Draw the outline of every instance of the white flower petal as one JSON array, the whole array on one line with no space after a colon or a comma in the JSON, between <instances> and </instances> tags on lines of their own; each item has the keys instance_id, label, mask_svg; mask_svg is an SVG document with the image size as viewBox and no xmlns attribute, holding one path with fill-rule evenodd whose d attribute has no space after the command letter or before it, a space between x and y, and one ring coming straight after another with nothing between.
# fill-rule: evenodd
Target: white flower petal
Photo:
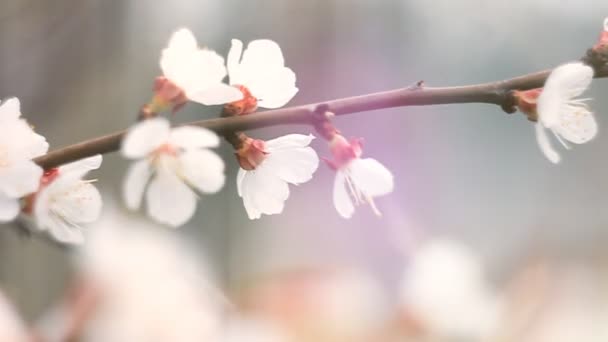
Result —
<instances>
[{"instance_id":1,"label":"white flower petal","mask_svg":"<svg viewBox=\"0 0 608 342\"><path fill-rule=\"evenodd\" d=\"M16 162L7 167L0 168L0 191L6 195L13 198L21 197L34 192L38 189L43 172L42 168L31 161L27 160Z\"/></svg>"},{"instance_id":2,"label":"white flower petal","mask_svg":"<svg viewBox=\"0 0 608 342\"><path fill-rule=\"evenodd\" d=\"M243 93L238 89L232 86L227 85L225 84L219 83L209 88L208 88L188 94L189 99L194 102L200 103L207 106L224 104L240 100L243 98Z\"/></svg>"},{"instance_id":3,"label":"white flower petal","mask_svg":"<svg viewBox=\"0 0 608 342\"><path fill-rule=\"evenodd\" d=\"M242 193L245 206L251 219L259 218L261 213L269 215L282 213L285 201L289 196L289 188L286 182L277 177L271 172L263 167L263 164L255 170L249 171L242 182Z\"/></svg>"},{"instance_id":4,"label":"white flower petal","mask_svg":"<svg viewBox=\"0 0 608 342\"><path fill-rule=\"evenodd\" d=\"M52 200L50 207L51 212L68 222L72 224L89 223L96 221L100 216L102 208L102 201L101 196L97 188L90 183L85 181L78 181L66 187L52 190L55 194L51 194Z\"/></svg>"},{"instance_id":5,"label":"white flower petal","mask_svg":"<svg viewBox=\"0 0 608 342\"><path fill-rule=\"evenodd\" d=\"M344 173L338 170L334 183L333 194L333 199L334 205L339 214L344 218L348 218L352 217L355 209L351 199L346 189L346 177Z\"/></svg>"},{"instance_id":6,"label":"white flower petal","mask_svg":"<svg viewBox=\"0 0 608 342\"><path fill-rule=\"evenodd\" d=\"M559 136L573 143L580 144L586 143L595 137L598 132L598 125L592 113L586 108L582 106L573 109L569 112L563 112L560 124L554 127L553 128Z\"/></svg>"},{"instance_id":7,"label":"white flower petal","mask_svg":"<svg viewBox=\"0 0 608 342\"><path fill-rule=\"evenodd\" d=\"M266 142L266 148L269 153L263 163L266 168L285 181L294 184L304 183L310 180L318 167L319 159L314 149L308 147L314 136L310 135L290 134Z\"/></svg>"},{"instance_id":8,"label":"white flower petal","mask_svg":"<svg viewBox=\"0 0 608 342\"><path fill-rule=\"evenodd\" d=\"M607 16L604 20L603 27L604 27L604 31L608 31L608 18Z\"/></svg>"},{"instance_id":9,"label":"white flower petal","mask_svg":"<svg viewBox=\"0 0 608 342\"><path fill-rule=\"evenodd\" d=\"M161 66L165 76L183 90L188 98L192 100L196 100L196 94L203 92L221 83L227 72L224 63L224 58L213 51L205 49L201 49L189 51L165 49L162 54L161 61Z\"/></svg>"},{"instance_id":10,"label":"white flower petal","mask_svg":"<svg viewBox=\"0 0 608 342\"><path fill-rule=\"evenodd\" d=\"M181 28L173 33L168 44L168 48L172 50L180 50L184 51L193 50L197 49L198 47L196 39L192 32L186 28Z\"/></svg>"},{"instance_id":11,"label":"white flower petal","mask_svg":"<svg viewBox=\"0 0 608 342\"><path fill-rule=\"evenodd\" d=\"M146 194L147 210L149 216L161 223L176 227L186 223L194 214L196 207L196 196L189 187L185 184L172 172L161 166L157 171L156 175L150 184Z\"/></svg>"},{"instance_id":12,"label":"white flower petal","mask_svg":"<svg viewBox=\"0 0 608 342\"><path fill-rule=\"evenodd\" d=\"M277 150L294 148L299 147L307 147L312 141L315 137L313 135L293 134L289 134L270 140L266 141L265 145L268 150L272 152Z\"/></svg>"},{"instance_id":13,"label":"white flower petal","mask_svg":"<svg viewBox=\"0 0 608 342\"><path fill-rule=\"evenodd\" d=\"M255 40L250 42L242 57L241 66L249 71L254 71L257 69L265 69L285 66L284 65L284 58L281 50L278 44L272 40L263 39L259 40Z\"/></svg>"},{"instance_id":14,"label":"white flower petal","mask_svg":"<svg viewBox=\"0 0 608 342\"><path fill-rule=\"evenodd\" d=\"M20 212L20 208L19 201L13 198L9 198L0 192L0 222L5 222L10 221L16 218Z\"/></svg>"},{"instance_id":15,"label":"white flower petal","mask_svg":"<svg viewBox=\"0 0 608 342\"><path fill-rule=\"evenodd\" d=\"M244 206L246 210L249 219L253 220L261 218L262 213L256 208L252 201L252 196L249 195L250 188L249 184L253 175L246 171L240 168L237 178L237 184L239 196L242 197Z\"/></svg>"},{"instance_id":16,"label":"white flower petal","mask_svg":"<svg viewBox=\"0 0 608 342\"><path fill-rule=\"evenodd\" d=\"M55 216L50 216L48 221L45 223L45 227L41 230L48 230L52 237L58 241L63 243L72 244L82 244L84 241L84 236L82 231L79 226L71 225L70 223L63 220L59 217Z\"/></svg>"},{"instance_id":17,"label":"white flower petal","mask_svg":"<svg viewBox=\"0 0 608 342\"><path fill-rule=\"evenodd\" d=\"M541 150L546 157L552 162L556 164L560 162L561 159L559 155L553 148L544 127L543 127L541 123L537 123L535 126L536 136L538 144Z\"/></svg>"},{"instance_id":18,"label":"white flower petal","mask_svg":"<svg viewBox=\"0 0 608 342\"><path fill-rule=\"evenodd\" d=\"M283 68L272 73L269 73L266 77L261 78L257 81L252 83L250 90L255 97L259 99L257 106L270 109L280 108L289 102L297 93L299 89L295 86L296 82L296 75L290 68Z\"/></svg>"},{"instance_id":19,"label":"white flower petal","mask_svg":"<svg viewBox=\"0 0 608 342\"><path fill-rule=\"evenodd\" d=\"M136 210L140 208L145 188L149 181L152 174L151 166L147 160L141 160L132 164L129 168L123 186L123 197L127 207L131 210Z\"/></svg>"},{"instance_id":20,"label":"white flower petal","mask_svg":"<svg viewBox=\"0 0 608 342\"><path fill-rule=\"evenodd\" d=\"M257 40L251 42L243 54L242 62L238 65L238 56L242 47L239 41L233 41L233 52L229 55L230 61L230 83L244 85L251 91L252 95L258 99L258 106L265 108L277 108L283 106L299 91L295 85L296 81L296 77L292 70L284 66L284 59L280 48L277 43L269 40Z\"/></svg>"},{"instance_id":21,"label":"white flower petal","mask_svg":"<svg viewBox=\"0 0 608 342\"><path fill-rule=\"evenodd\" d=\"M161 118L156 118L143 121L131 127L123 139L122 144L121 151L124 157L129 158L142 158L166 142L169 136L170 130L170 125L167 119Z\"/></svg>"},{"instance_id":22,"label":"white flower petal","mask_svg":"<svg viewBox=\"0 0 608 342\"><path fill-rule=\"evenodd\" d=\"M241 168L239 168L237 175L237 180L236 178L237 186L237 192L240 198L241 197L243 196L242 193L243 182L247 174L247 171Z\"/></svg>"},{"instance_id":23,"label":"white flower petal","mask_svg":"<svg viewBox=\"0 0 608 342\"><path fill-rule=\"evenodd\" d=\"M236 39L232 39L231 44L231 48L228 54L227 61L227 66L229 77L229 82L232 86L238 84L239 78L238 74L239 72L239 65L242 53L243 48L243 44L240 40Z\"/></svg>"},{"instance_id":24,"label":"white flower petal","mask_svg":"<svg viewBox=\"0 0 608 342\"><path fill-rule=\"evenodd\" d=\"M319 159L314 149L307 147L302 148L286 149L276 151L269 154L263 162L268 169L283 180L296 185L309 181L318 167L319 163Z\"/></svg>"},{"instance_id":25,"label":"white flower petal","mask_svg":"<svg viewBox=\"0 0 608 342\"><path fill-rule=\"evenodd\" d=\"M4 154L3 159L14 160L32 159L45 153L48 149L48 144L45 139L45 138L35 133L25 120L20 119L18 120L1 121L0 132L0 148Z\"/></svg>"},{"instance_id":26,"label":"white flower petal","mask_svg":"<svg viewBox=\"0 0 608 342\"><path fill-rule=\"evenodd\" d=\"M76 161L59 167L59 171L63 174L68 173L72 173L72 172L76 173L82 177L90 171L98 169L101 165L103 161L103 156L99 154L94 156L81 159Z\"/></svg>"},{"instance_id":27,"label":"white flower petal","mask_svg":"<svg viewBox=\"0 0 608 342\"><path fill-rule=\"evenodd\" d=\"M349 166L351 179L356 187L365 195L371 197L375 197L385 195L393 191L394 185L393 175L389 170L376 160L371 158L367 158L363 159L354 159Z\"/></svg>"},{"instance_id":28,"label":"white flower petal","mask_svg":"<svg viewBox=\"0 0 608 342\"><path fill-rule=\"evenodd\" d=\"M20 102L18 98L10 98L2 102L0 106L0 121L18 120L21 115L20 108Z\"/></svg>"},{"instance_id":29,"label":"white flower petal","mask_svg":"<svg viewBox=\"0 0 608 342\"><path fill-rule=\"evenodd\" d=\"M193 126L181 126L171 130L169 141L170 144L186 150L190 149L216 147L220 145L220 140L216 133L206 128Z\"/></svg>"},{"instance_id":30,"label":"white flower petal","mask_svg":"<svg viewBox=\"0 0 608 342\"><path fill-rule=\"evenodd\" d=\"M570 112L570 108L569 103L576 97L582 94L589 86L593 78L594 73L592 68L579 62L562 65L554 69L546 81L542 92L538 99L537 109L539 116L539 120L548 128L556 127L558 125L565 112Z\"/></svg>"},{"instance_id":31,"label":"white flower petal","mask_svg":"<svg viewBox=\"0 0 608 342\"><path fill-rule=\"evenodd\" d=\"M222 189L225 182L224 163L222 159L215 153L206 149L201 149L197 150L189 150L182 154L179 158L181 165L182 176L187 180L188 184L205 193L215 193Z\"/></svg>"}]
</instances>

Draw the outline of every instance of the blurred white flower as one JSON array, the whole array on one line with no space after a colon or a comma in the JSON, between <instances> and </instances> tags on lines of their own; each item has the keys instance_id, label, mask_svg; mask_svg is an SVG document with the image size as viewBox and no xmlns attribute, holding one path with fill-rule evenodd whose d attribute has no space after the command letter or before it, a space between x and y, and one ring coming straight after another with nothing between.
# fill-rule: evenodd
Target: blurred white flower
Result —
<instances>
[{"instance_id":1,"label":"blurred white flower","mask_svg":"<svg viewBox=\"0 0 608 342\"><path fill-rule=\"evenodd\" d=\"M82 179L88 172L99 168L102 162L102 155L98 155L74 162L46 172L42 178L40 190L30 198L33 203L32 213L38 229L49 232L58 241L66 243L81 243L85 239L80 225L93 222L98 219L101 213L102 205L101 195L92 182Z\"/></svg>"},{"instance_id":2,"label":"blurred white flower","mask_svg":"<svg viewBox=\"0 0 608 342\"><path fill-rule=\"evenodd\" d=\"M239 317L230 319L223 327L221 337L218 342L286 342L291 341L282 329L272 322L250 317Z\"/></svg>"},{"instance_id":3,"label":"blurred white flower","mask_svg":"<svg viewBox=\"0 0 608 342\"><path fill-rule=\"evenodd\" d=\"M406 311L412 314L434 335L445 338L460 338L476 340L483 337L487 337L493 330L498 322L500 310L500 301L491 291L485 277L482 263L478 256L471 251L465 246L455 241L444 239L438 239L429 242L417 250L405 275L402 290L402 303Z\"/></svg>"},{"instance_id":4,"label":"blurred white flower","mask_svg":"<svg viewBox=\"0 0 608 342\"><path fill-rule=\"evenodd\" d=\"M3 102L0 106L0 222L9 221L15 219L21 210L19 198L34 192L38 189L40 178L43 172L42 168L35 164L32 159L46 153L49 148L45 138L35 133L25 120L20 118L20 101L16 98L12 98Z\"/></svg>"},{"instance_id":5,"label":"blurred white flower","mask_svg":"<svg viewBox=\"0 0 608 342\"><path fill-rule=\"evenodd\" d=\"M388 304L383 287L369 274L359 269L325 269L321 270L307 270L293 271L275 276L253 288L247 299L254 314L277 324L299 341L369 341L386 322L389 316Z\"/></svg>"},{"instance_id":6,"label":"blurred white flower","mask_svg":"<svg viewBox=\"0 0 608 342\"><path fill-rule=\"evenodd\" d=\"M243 95L239 90L221 82L227 74L223 58L215 52L204 48L199 48L196 39L190 30L183 28L173 33L168 46L162 52L160 63L161 68L166 78L181 90L189 100L206 105L217 105L239 100ZM170 101L170 96L164 99Z\"/></svg>"},{"instance_id":7,"label":"blurred white flower","mask_svg":"<svg viewBox=\"0 0 608 342\"><path fill-rule=\"evenodd\" d=\"M296 85L296 74L289 68L285 67L284 57L278 44L270 40L255 40L250 43L243 53L243 43L239 40L233 39L231 48L228 55L227 62L230 84L239 87L245 94L243 101L251 101L250 106L244 106L240 111L233 111L232 115L247 114L254 111L258 105L264 108L278 108L283 106L293 98L298 91Z\"/></svg>"},{"instance_id":8,"label":"blurred white flower","mask_svg":"<svg viewBox=\"0 0 608 342\"><path fill-rule=\"evenodd\" d=\"M3 294L0 294L0 341L15 342L25 342L32 341L28 335L26 328L14 307Z\"/></svg>"},{"instance_id":9,"label":"blurred white flower","mask_svg":"<svg viewBox=\"0 0 608 342\"><path fill-rule=\"evenodd\" d=\"M334 184L333 193L333 199L335 207L340 215L345 218L350 218L353 214L355 210L355 205L368 203L376 215L381 215L374 203L373 197L385 195L393 191L394 185L393 175L389 170L376 160L372 158L360 158L362 151L360 140L347 141L341 134L335 134L330 142L330 149L334 158L332 161L326 161L337 172Z\"/></svg>"},{"instance_id":10,"label":"blurred white flower","mask_svg":"<svg viewBox=\"0 0 608 342\"><path fill-rule=\"evenodd\" d=\"M153 229L148 225L129 224L123 228L125 221L114 220L94 231L78 258L82 275L100 293L83 330L84 341L97 342L169 341L173 342L218 341L221 316L226 299L211 285L208 275L204 271L207 265L202 265L190 254L187 246L167 232Z\"/></svg>"},{"instance_id":11,"label":"blurred white flower","mask_svg":"<svg viewBox=\"0 0 608 342\"><path fill-rule=\"evenodd\" d=\"M239 196L243 198L243 202L250 219L258 219L263 214L271 215L281 213L284 207L284 203L289 195L288 183L296 185L308 182L318 167L319 160L317 154L308 144L315 138L311 135L291 134L264 142L248 138L244 141L242 146L237 152L240 168L237 177L237 187Z\"/></svg>"},{"instance_id":12,"label":"blurred white flower","mask_svg":"<svg viewBox=\"0 0 608 342\"><path fill-rule=\"evenodd\" d=\"M562 65L553 70L546 82L537 102L538 123L536 125L536 134L538 143L542 151L551 162L558 163L561 158L552 146L544 128L551 130L557 139L566 149L571 149L566 141L578 144L583 144L594 138L599 130L593 115L584 102L586 100L577 98L588 88L593 78L594 73L592 68L581 63L577 62Z\"/></svg>"},{"instance_id":13,"label":"blurred white flower","mask_svg":"<svg viewBox=\"0 0 608 342\"><path fill-rule=\"evenodd\" d=\"M195 211L197 196L193 189L205 193L217 193L225 183L224 163L220 157L208 148L219 146L219 138L215 133L205 128L186 126L171 128L167 119L155 118L138 123L129 130L122 143L122 155L130 159L139 159L130 167L124 183L123 194L127 205L132 211L140 208L144 191L147 186L146 198L148 215L159 222L175 227L182 225L192 217Z\"/></svg>"}]
</instances>

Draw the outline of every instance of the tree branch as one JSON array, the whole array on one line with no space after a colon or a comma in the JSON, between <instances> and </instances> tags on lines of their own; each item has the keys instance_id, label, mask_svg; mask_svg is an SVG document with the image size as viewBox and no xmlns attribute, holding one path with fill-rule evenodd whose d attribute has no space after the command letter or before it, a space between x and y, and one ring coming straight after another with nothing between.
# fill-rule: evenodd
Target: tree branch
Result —
<instances>
[{"instance_id":1,"label":"tree branch","mask_svg":"<svg viewBox=\"0 0 608 342\"><path fill-rule=\"evenodd\" d=\"M313 125L318 118L315 114L321 108L325 111L330 111L337 115L344 115L373 110L397 107L468 103L481 103L494 104L500 106L509 114L515 111L511 90L525 90L542 87L551 70L547 70L496 82L465 86L433 88L423 86L421 81L416 86L310 104L266 111L244 116L211 119L192 122L187 124L208 128L220 134L286 124L306 124ZM95 155L113 152L119 149L122 138L126 131L116 133L92 139L52 151L45 155L34 159L37 164L46 169L52 168L70 162ZM595 78L601 78L608 77L608 66L596 67Z\"/></svg>"}]
</instances>

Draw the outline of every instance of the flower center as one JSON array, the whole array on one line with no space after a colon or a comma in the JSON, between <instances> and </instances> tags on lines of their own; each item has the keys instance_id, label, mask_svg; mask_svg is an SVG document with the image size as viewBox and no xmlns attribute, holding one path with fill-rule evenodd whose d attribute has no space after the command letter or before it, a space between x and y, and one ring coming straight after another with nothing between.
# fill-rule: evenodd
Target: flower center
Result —
<instances>
[{"instance_id":1,"label":"flower center","mask_svg":"<svg viewBox=\"0 0 608 342\"><path fill-rule=\"evenodd\" d=\"M369 204L374 214L378 216L382 216L381 212L378 210L372 197L365 194L357 187L351 178L347 171L345 179L346 179L346 183L349 194L353 200L354 204L358 206L358 205Z\"/></svg>"},{"instance_id":2,"label":"flower center","mask_svg":"<svg viewBox=\"0 0 608 342\"><path fill-rule=\"evenodd\" d=\"M154 96L151 102L142 108L141 113L144 118L148 118L156 116L159 113L170 110L174 113L176 112L187 103L188 99L183 89L164 76L160 76L155 79L154 86Z\"/></svg>"},{"instance_id":3,"label":"flower center","mask_svg":"<svg viewBox=\"0 0 608 342\"><path fill-rule=\"evenodd\" d=\"M243 94L243 99L229 103L224 106L224 116L231 116L246 115L254 112L257 110L258 100L257 98L253 96L248 88L242 85L235 85L234 87L238 88Z\"/></svg>"},{"instance_id":4,"label":"flower center","mask_svg":"<svg viewBox=\"0 0 608 342\"><path fill-rule=\"evenodd\" d=\"M361 139L353 139L349 142L346 138L339 134L335 134L329 144L329 147L334 159L331 162L327 161L333 169L341 169L345 167L353 160L360 157L362 153L362 143Z\"/></svg>"},{"instance_id":5,"label":"flower center","mask_svg":"<svg viewBox=\"0 0 608 342\"><path fill-rule=\"evenodd\" d=\"M268 153L265 148L265 142L261 140L254 139L247 137L242 143L241 147L235 153L240 166L245 170L249 171L255 169L263 162L266 157Z\"/></svg>"},{"instance_id":6,"label":"flower center","mask_svg":"<svg viewBox=\"0 0 608 342\"><path fill-rule=\"evenodd\" d=\"M31 194L24 198L24 202L25 204L23 208L23 212L27 214L31 214L33 210L35 201L36 201L37 195L42 189L46 187L54 181L59 175L59 168L53 168L44 172L40 180L40 184L38 189L36 193Z\"/></svg>"}]
</instances>

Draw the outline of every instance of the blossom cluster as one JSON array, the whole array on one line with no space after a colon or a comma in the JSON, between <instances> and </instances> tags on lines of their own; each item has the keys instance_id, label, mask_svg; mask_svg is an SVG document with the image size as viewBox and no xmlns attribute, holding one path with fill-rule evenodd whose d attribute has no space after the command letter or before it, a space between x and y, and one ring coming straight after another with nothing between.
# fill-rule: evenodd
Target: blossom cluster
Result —
<instances>
[{"instance_id":1,"label":"blossom cluster","mask_svg":"<svg viewBox=\"0 0 608 342\"><path fill-rule=\"evenodd\" d=\"M220 138L212 131L201 127L189 126L171 127L170 120L160 115L166 111L176 112L189 101L205 105L223 105L222 116L254 115L258 108L272 109L282 107L297 94L296 75L285 63L284 55L276 42L264 39L250 42L244 50L242 41L234 39L226 60L217 53L206 48L200 48L191 31L181 28L173 34L167 47L162 51L160 63L163 75L156 80L153 99L142 110L142 121L131 127L122 143L122 153L124 157L137 160L130 168L124 184L124 198L128 207L134 210L140 209L145 192L147 214L158 222L176 227L188 221L195 214L197 193L213 194L219 191L225 183L225 166L223 160L210 149L220 145ZM250 219L281 213L290 194L289 184L298 185L310 181L319 165L319 158L311 145L314 135L290 134L266 141L250 137L241 132L224 135L235 149L235 156L240 167L236 178L237 192ZM334 190L334 203L339 214L347 219L353 215L355 204L369 203L375 212L379 213L372 198L392 192L393 186L393 175L378 162L372 159L360 159L362 151L359 140L348 141L335 130L334 134L327 138L330 150L336 160L329 165L337 172ZM229 83L222 83L227 75Z\"/></svg>"},{"instance_id":2,"label":"blossom cluster","mask_svg":"<svg viewBox=\"0 0 608 342\"><path fill-rule=\"evenodd\" d=\"M190 125L172 126L167 112L174 114L191 101L207 106L222 105L221 116L256 115L258 108L274 109L286 105L298 92L295 71L285 66L285 59L278 43L267 39L253 40L245 48L240 40L234 39L226 59L215 51L200 47L191 31L185 28L175 31L160 56L162 75L156 78L152 100L142 107L138 122L129 129L122 140L121 153L125 158L134 160L127 173L123 187L124 202L130 210L139 210L145 201L147 214L157 222L174 227L182 226L195 214L198 196L220 192L226 181L224 160L213 150L220 145L220 136L206 128ZM77 243L85 239L80 225L96 221L102 210L102 197L91 180L82 180L87 173L100 167L103 158L98 155L58 167L44 170L34 160L48 151L48 143L21 116L19 99L10 98L0 104L0 222L7 222L19 218L33 230L47 232L61 242ZM319 158L311 145L315 137L309 134L289 134L265 141L251 137L242 132L222 132L224 138L233 146L239 167L236 179L237 192L250 219L282 213L293 186L309 182L319 167ZM572 144L583 144L597 136L598 126L585 100L578 98L591 84L596 69L583 61L561 65L552 71L543 88L514 90L511 94L516 106L536 123L536 136L541 150L550 161L557 164L562 158L552 145L547 130L568 150ZM363 158L362 138L347 139L332 123L329 106L314 125L319 136L327 142L332 158L324 159L329 167L336 172L333 190L333 202L338 215L351 219L358 205L367 204L375 214L381 215L374 198L391 193L394 187L394 176L382 163L372 158ZM591 51L603 54L608 48L608 18L600 38Z\"/></svg>"},{"instance_id":3,"label":"blossom cluster","mask_svg":"<svg viewBox=\"0 0 608 342\"><path fill-rule=\"evenodd\" d=\"M33 230L47 232L59 241L72 243L83 241L83 236L79 225L94 221L99 217L101 210L101 196L91 181L81 180L89 171L99 168L102 161L101 154L45 171L32 160L46 153L49 145L44 137L36 133L21 115L20 101L16 98L9 98L0 105L0 222L7 222L21 217L24 223Z\"/></svg>"}]
</instances>

